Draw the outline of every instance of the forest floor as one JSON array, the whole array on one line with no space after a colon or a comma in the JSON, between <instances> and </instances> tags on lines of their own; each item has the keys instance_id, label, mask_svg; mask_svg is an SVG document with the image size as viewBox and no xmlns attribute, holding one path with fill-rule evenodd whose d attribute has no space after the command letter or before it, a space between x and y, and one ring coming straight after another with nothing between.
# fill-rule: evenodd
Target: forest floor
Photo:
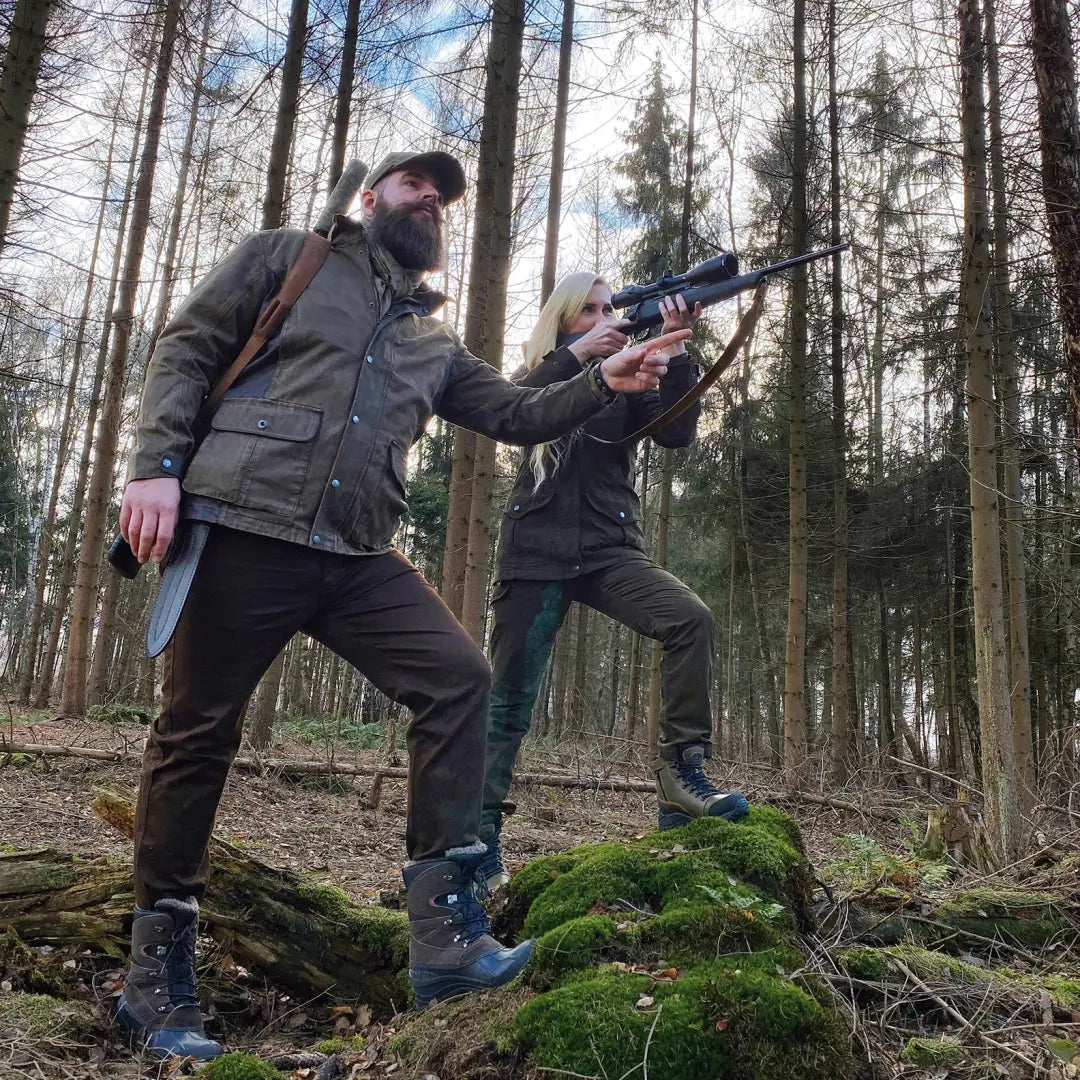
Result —
<instances>
[{"instance_id":1,"label":"forest floor","mask_svg":"<svg viewBox=\"0 0 1080 1080\"><path fill-rule=\"evenodd\" d=\"M398 892L404 851L405 787L400 780L385 779L376 808L368 808L371 782L368 778L288 780L274 776L232 773L217 817L216 834L267 864L311 874L342 889L358 904L378 904ZM752 800L792 812L803 831L809 857L834 900L903 888L906 903L942 883L923 880L913 846L929 805L943 800L921 788L827 792L820 803L782 795L778 778L768 769L717 764L711 770L718 785L742 788ZM0 754L0 846L9 851L48 847L80 854L130 858L129 841L94 816L90 804L96 787L136 789L137 764L58 757L6 763ZM98 958L73 953L67 961L76 990L91 1006L97 1022L90 1041L45 1035L29 1041L24 1033L5 1029L0 1011L0 1077L128 1080L171 1073L138 1060L110 1034L108 1022L123 972ZM511 871L535 857L592 842L630 840L655 826L655 802L649 794L536 786L515 789L519 811L507 819L502 840ZM1035 1076L1022 1060L1048 1062L1040 1075L1075 1077L1080 1060L1052 1062L1046 1052L1046 1035L1080 1036L1080 1010L1067 1021L1028 1025L1032 1031L1009 1039L1010 1050L981 1071L965 1062L958 1071L947 1064L906 1064L898 1059L904 1033L918 1033L877 1015L872 1020L851 1011L861 1075L874 1077ZM267 990L258 1022L227 1033L229 1047L270 1058L347 1030L367 1035L367 1050L349 1076L392 1076L400 1067L382 1048L395 1022L376 1023L361 1009L334 1025L328 1011L289 1001ZM1 726L9 742L67 745L139 752L146 730L139 722L79 721L34 714L10 716ZM1001 885L1059 889L1080 903L1080 862L1068 857L1080 849L1080 830L1064 815L1040 822L1045 853L1005 872L996 880ZM526 770L646 777L644 761L614 763L569 744L555 746L528 744L523 763ZM316 759L328 756L329 744L286 737L271 749L275 759ZM1046 970L1080 972L1075 943L1051 942ZM386 751L338 747L333 751L337 761L386 762ZM952 888L967 879L984 886L995 882L970 872L953 876ZM965 1016L954 1025L958 1033L971 1035ZM1027 955L1012 966L1030 968L1031 951ZM10 984L0 985L0 1005Z\"/></svg>"}]
</instances>

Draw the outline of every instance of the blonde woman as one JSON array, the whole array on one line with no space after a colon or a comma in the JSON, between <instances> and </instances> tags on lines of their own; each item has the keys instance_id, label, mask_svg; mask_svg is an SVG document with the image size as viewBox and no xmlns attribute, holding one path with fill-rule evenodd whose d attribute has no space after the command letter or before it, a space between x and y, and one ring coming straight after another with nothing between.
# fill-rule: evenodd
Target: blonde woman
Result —
<instances>
[{"instance_id":1,"label":"blonde woman","mask_svg":"<svg viewBox=\"0 0 1080 1080\"><path fill-rule=\"evenodd\" d=\"M634 447L609 445L641 428L679 398L697 381L697 370L681 343L668 347L668 373L657 389L633 396L622 395L570 437L527 449L502 520L493 605L491 652L493 678L480 838L489 850L478 871L492 891L509 880L501 858L500 837L503 815L514 810L507 797L521 741L529 728L539 685L557 632L572 601L582 603L663 644L660 758L653 763L661 828L673 828L701 815L739 819L749 808L743 794L718 791L704 774L704 762L711 754L712 715L709 695L714 645L713 619L708 607L691 589L647 558L633 478ZM565 277L551 294L525 347L525 365L514 381L537 388L562 382L627 346L628 339L611 303L612 293L604 279L591 272ZM700 408L695 406L652 437L660 447L685 447L694 439ZM701 314L700 306L691 312L681 296L663 301L663 333L692 327Z\"/></svg>"}]
</instances>

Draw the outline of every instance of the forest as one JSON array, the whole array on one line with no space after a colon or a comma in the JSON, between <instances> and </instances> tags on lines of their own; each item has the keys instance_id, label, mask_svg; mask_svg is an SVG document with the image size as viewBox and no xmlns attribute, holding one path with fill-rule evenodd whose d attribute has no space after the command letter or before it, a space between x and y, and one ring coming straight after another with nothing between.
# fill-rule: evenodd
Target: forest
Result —
<instances>
[{"instance_id":1,"label":"forest","mask_svg":"<svg viewBox=\"0 0 1080 1080\"><path fill-rule=\"evenodd\" d=\"M506 937L537 936L541 950L519 985L417 1014L407 1007L395 909L403 847L408 713L322 644L298 634L275 659L246 708L244 742L218 819L205 940L204 1010L237 1053L208 1077L677 1077L1076 1077L1080 1062L1080 528L1080 123L1076 0L806 0L750 4L680 0L662 10L638 0L409 0L0 0L0 692L0 1077L175 1076L184 1065L135 1059L109 1031L130 902L130 803L164 668L143 646L159 570L126 581L103 560L117 524L147 364L170 317L200 278L251 231L311 227L347 164L399 150L445 150L465 165L469 191L446 211L444 264L428 280L449 298L443 315L475 356L511 375L543 301L566 273L593 270L618 289L734 251L744 272L834 244L849 249L774 277L753 335L708 395L690 447L637 446L635 478L650 558L690 585L711 610L718 636L711 691L715 779L750 796L750 823L695 822L680 840L656 832L650 773L662 704L659 644L575 603L545 667L504 843L515 876L494 920ZM520 453L435 417L408 453L406 514L395 540L482 649L489 643L498 531ZM720 355L748 307L745 295L708 309L692 341L704 365ZM305 923L240 933L254 896L272 895ZM353 958L342 969L310 960L317 939Z\"/></svg>"}]
</instances>

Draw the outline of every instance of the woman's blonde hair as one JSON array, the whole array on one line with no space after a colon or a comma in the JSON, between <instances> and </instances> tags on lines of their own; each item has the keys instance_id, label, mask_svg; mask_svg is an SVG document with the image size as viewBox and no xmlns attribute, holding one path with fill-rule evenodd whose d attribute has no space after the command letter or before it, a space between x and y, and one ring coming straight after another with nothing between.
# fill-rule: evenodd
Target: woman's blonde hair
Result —
<instances>
[{"instance_id":1,"label":"woman's blonde hair","mask_svg":"<svg viewBox=\"0 0 1080 1080\"><path fill-rule=\"evenodd\" d=\"M586 271L570 274L563 278L553 290L543 307L533 331L523 347L526 369L532 370L554 349L560 335L567 334L581 313L592 289L598 285L608 286L606 281L594 272ZM557 443L544 443L534 447L528 455L535 482L534 490L542 484L546 476L549 458L552 470L558 468L559 452Z\"/></svg>"}]
</instances>

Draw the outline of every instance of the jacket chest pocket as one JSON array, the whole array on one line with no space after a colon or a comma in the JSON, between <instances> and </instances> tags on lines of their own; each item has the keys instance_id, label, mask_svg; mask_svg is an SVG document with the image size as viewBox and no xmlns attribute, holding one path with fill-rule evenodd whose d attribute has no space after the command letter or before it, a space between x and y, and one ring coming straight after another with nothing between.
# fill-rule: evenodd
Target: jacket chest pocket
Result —
<instances>
[{"instance_id":1,"label":"jacket chest pocket","mask_svg":"<svg viewBox=\"0 0 1080 1080\"><path fill-rule=\"evenodd\" d=\"M184 490L236 505L285 517L292 517L298 508L311 464L322 416L322 410L302 405L251 398L236 398L224 401L212 418L210 431L198 449L184 479Z\"/></svg>"}]
</instances>

